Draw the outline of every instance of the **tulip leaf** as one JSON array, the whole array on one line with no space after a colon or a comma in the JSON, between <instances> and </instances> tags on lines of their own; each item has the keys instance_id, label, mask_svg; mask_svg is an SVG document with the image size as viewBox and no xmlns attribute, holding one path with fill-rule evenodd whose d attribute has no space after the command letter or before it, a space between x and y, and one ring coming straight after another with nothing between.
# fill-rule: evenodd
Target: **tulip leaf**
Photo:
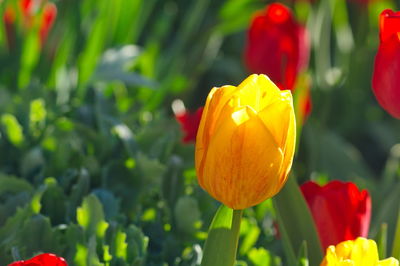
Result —
<instances>
[{"instance_id":1,"label":"tulip leaf","mask_svg":"<svg viewBox=\"0 0 400 266\"><path fill-rule=\"evenodd\" d=\"M377 238L377 243L379 255L379 258L386 258L387 250L387 223L382 223L379 230Z\"/></svg>"},{"instance_id":2,"label":"tulip leaf","mask_svg":"<svg viewBox=\"0 0 400 266\"><path fill-rule=\"evenodd\" d=\"M258 248L253 248L249 251L247 257L248 255L249 260L254 264L251 265L258 266L277 266L281 265L281 262L279 257L274 256L267 250L262 247Z\"/></svg>"},{"instance_id":3,"label":"tulip leaf","mask_svg":"<svg viewBox=\"0 0 400 266\"><path fill-rule=\"evenodd\" d=\"M85 230L88 237L93 236L91 235L96 235L101 238L104 237L105 232L109 224L104 220L104 214L103 207L100 201L95 195L91 194L89 196L85 197L83 201L82 206L77 209L77 218L78 224L82 226Z\"/></svg>"},{"instance_id":4,"label":"tulip leaf","mask_svg":"<svg viewBox=\"0 0 400 266\"><path fill-rule=\"evenodd\" d=\"M217 211L210 226L207 239L205 243L203 257L201 265L204 266L233 266L235 262L236 254L238 243L240 225L242 213L242 210L233 210L223 205L221 205Z\"/></svg>"},{"instance_id":5,"label":"tulip leaf","mask_svg":"<svg viewBox=\"0 0 400 266\"><path fill-rule=\"evenodd\" d=\"M379 206L376 207L377 212L373 218L374 218L371 223L370 234L371 237L375 239L379 231L379 226L383 223L387 223L388 227L387 240L387 251L393 250L396 226L397 217L397 213L392 210L398 210L400 207L399 203L400 197L400 183L391 185L393 186L389 189L383 193L387 196L381 199L377 198L377 202L379 202Z\"/></svg>"},{"instance_id":6,"label":"tulip leaf","mask_svg":"<svg viewBox=\"0 0 400 266\"><path fill-rule=\"evenodd\" d=\"M323 255L315 224L312 217L309 209L295 180L292 175L288 180L285 186L277 196L273 200L276 211L278 217L279 229L282 233L283 242L289 242L290 247L292 255L288 258L293 257L293 251L296 251L300 249L305 241L309 252L308 251L310 265L318 265L322 261ZM285 246L285 251L288 252L287 248Z\"/></svg>"},{"instance_id":7,"label":"tulip leaf","mask_svg":"<svg viewBox=\"0 0 400 266\"><path fill-rule=\"evenodd\" d=\"M307 246L307 242L303 241L303 242L300 248L297 260L297 265L300 266L307 266L309 265L308 254Z\"/></svg>"},{"instance_id":8,"label":"tulip leaf","mask_svg":"<svg viewBox=\"0 0 400 266\"><path fill-rule=\"evenodd\" d=\"M399 209L397 221L395 236L393 243L392 256L400 260L400 209Z\"/></svg>"},{"instance_id":9,"label":"tulip leaf","mask_svg":"<svg viewBox=\"0 0 400 266\"><path fill-rule=\"evenodd\" d=\"M292 265L296 265L296 259L295 252L289 238L288 233L284 225L284 223L283 219L280 214L278 210L276 210L276 217L278 222L279 228L279 232L282 237L283 246L285 253L287 261L287 264Z\"/></svg>"}]
</instances>

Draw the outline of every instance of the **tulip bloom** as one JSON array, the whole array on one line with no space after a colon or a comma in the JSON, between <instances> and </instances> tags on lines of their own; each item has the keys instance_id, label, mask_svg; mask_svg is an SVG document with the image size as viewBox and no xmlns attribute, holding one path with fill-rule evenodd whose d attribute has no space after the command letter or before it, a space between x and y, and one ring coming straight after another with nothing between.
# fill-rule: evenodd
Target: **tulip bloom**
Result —
<instances>
[{"instance_id":1,"label":"tulip bloom","mask_svg":"<svg viewBox=\"0 0 400 266\"><path fill-rule=\"evenodd\" d=\"M295 20L289 8L279 3L274 3L267 6L266 10L256 15L253 20L249 29L245 53L245 62L249 70L254 73L267 74L279 88L293 90L298 73L306 68L308 64L310 45L307 30Z\"/></svg>"},{"instance_id":2,"label":"tulip bloom","mask_svg":"<svg viewBox=\"0 0 400 266\"><path fill-rule=\"evenodd\" d=\"M400 84L398 78L400 75L400 12L394 12L390 10L384 10L380 16L380 44L375 59L372 83L373 91L377 100L381 107L394 117L400 119Z\"/></svg>"},{"instance_id":3,"label":"tulip bloom","mask_svg":"<svg viewBox=\"0 0 400 266\"><path fill-rule=\"evenodd\" d=\"M300 187L314 218L322 245L324 249L331 245L335 245L346 240L353 240L359 237L366 237L368 233L371 215L371 200L368 191L364 190L360 192L354 184L349 182L333 181L322 187L311 181L305 183Z\"/></svg>"},{"instance_id":4,"label":"tulip bloom","mask_svg":"<svg viewBox=\"0 0 400 266\"><path fill-rule=\"evenodd\" d=\"M194 113L184 110L181 112L175 114L175 117L181 126L182 132L185 134L182 140L185 143L195 142L198 129L200 121L203 111L203 107L199 107Z\"/></svg>"},{"instance_id":5,"label":"tulip bloom","mask_svg":"<svg viewBox=\"0 0 400 266\"><path fill-rule=\"evenodd\" d=\"M57 9L54 3L49 2L44 4L43 5L33 0L19 0L19 11L22 15L22 19L23 31L31 30L35 30L36 25L39 30L38 34L42 47L46 41L48 34L52 27L56 18L57 14ZM7 41L10 48L14 45L15 39L15 27L17 27L16 18L16 12L13 5L9 5L6 9L3 18L6 27L6 31ZM40 5L40 8L37 8L37 5Z\"/></svg>"},{"instance_id":6,"label":"tulip bloom","mask_svg":"<svg viewBox=\"0 0 400 266\"><path fill-rule=\"evenodd\" d=\"M237 87L227 86L212 89L208 96L201 120L196 140L195 162L199 185L213 197L227 206L234 209L243 209L257 204L277 194L286 181L292 164L295 146L296 126L291 91L282 91L264 75L251 75Z\"/></svg>"},{"instance_id":7,"label":"tulip bloom","mask_svg":"<svg viewBox=\"0 0 400 266\"><path fill-rule=\"evenodd\" d=\"M43 11L42 17L39 34L42 46L44 44L47 38L48 34L52 27L57 15L57 9L54 3L49 3L44 6Z\"/></svg>"},{"instance_id":8,"label":"tulip bloom","mask_svg":"<svg viewBox=\"0 0 400 266\"><path fill-rule=\"evenodd\" d=\"M7 7L5 10L3 17L3 22L5 27L5 31L7 38L7 44L10 49L12 48L15 42L16 37L15 36L15 30L13 26L16 20L16 16L15 12L11 7Z\"/></svg>"},{"instance_id":9,"label":"tulip bloom","mask_svg":"<svg viewBox=\"0 0 400 266\"><path fill-rule=\"evenodd\" d=\"M45 253L40 255L39 255L25 261L18 261L10 264L7 266L68 266L68 265L64 259L53 254L49 253Z\"/></svg>"},{"instance_id":10,"label":"tulip bloom","mask_svg":"<svg viewBox=\"0 0 400 266\"><path fill-rule=\"evenodd\" d=\"M367 239L360 237L355 240L350 240L342 242L335 246L329 246L326 251L326 255L322 262L320 266L344 266L348 265L359 266L399 266L399 261L391 257L380 261L379 262L377 246L376 243L372 240Z\"/></svg>"}]
</instances>

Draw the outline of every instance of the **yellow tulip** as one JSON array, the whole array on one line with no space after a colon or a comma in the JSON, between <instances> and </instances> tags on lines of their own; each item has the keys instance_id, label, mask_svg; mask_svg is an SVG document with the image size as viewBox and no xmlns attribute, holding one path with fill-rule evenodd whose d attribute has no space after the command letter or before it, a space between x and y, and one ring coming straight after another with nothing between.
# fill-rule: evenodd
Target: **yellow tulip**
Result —
<instances>
[{"instance_id":1,"label":"yellow tulip","mask_svg":"<svg viewBox=\"0 0 400 266\"><path fill-rule=\"evenodd\" d=\"M234 209L243 209L260 203L278 193L285 183L292 164L295 146L296 130L292 96L290 91L281 91L266 75L251 75L238 86L226 86L213 88L208 96L199 127L196 140L195 162L199 185L213 197L227 206Z\"/></svg>"},{"instance_id":2,"label":"yellow tulip","mask_svg":"<svg viewBox=\"0 0 400 266\"><path fill-rule=\"evenodd\" d=\"M327 248L326 255L320 266L399 266L399 261L393 258L389 258L384 260L379 261L377 247L376 243L372 240L367 239L360 237L355 240L350 240L339 243L336 247L332 245Z\"/></svg>"}]
</instances>

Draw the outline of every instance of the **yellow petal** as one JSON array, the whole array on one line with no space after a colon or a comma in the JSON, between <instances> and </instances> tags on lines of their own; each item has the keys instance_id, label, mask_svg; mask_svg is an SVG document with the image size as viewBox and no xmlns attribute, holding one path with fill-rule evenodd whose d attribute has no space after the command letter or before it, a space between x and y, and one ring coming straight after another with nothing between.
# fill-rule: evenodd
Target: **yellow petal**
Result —
<instances>
[{"instance_id":1,"label":"yellow petal","mask_svg":"<svg viewBox=\"0 0 400 266\"><path fill-rule=\"evenodd\" d=\"M360 237L355 240L344 241L340 243L335 246L329 246L326 252L326 255L322 261L321 266L386 266L399 266L399 262L393 258L389 258L378 262L378 253L377 246L375 241Z\"/></svg>"},{"instance_id":2,"label":"yellow petal","mask_svg":"<svg viewBox=\"0 0 400 266\"><path fill-rule=\"evenodd\" d=\"M354 241L350 240L346 241L344 241L336 245L335 251L338 257L345 259L347 259L351 258L352 251L354 246Z\"/></svg>"},{"instance_id":3,"label":"yellow petal","mask_svg":"<svg viewBox=\"0 0 400 266\"><path fill-rule=\"evenodd\" d=\"M377 265L378 266L399 266L399 261L396 259L392 257L388 258L384 260L379 261Z\"/></svg>"},{"instance_id":4,"label":"yellow petal","mask_svg":"<svg viewBox=\"0 0 400 266\"><path fill-rule=\"evenodd\" d=\"M225 86L221 87L214 87L209 94L207 98L206 102L200 122L196 139L195 163L198 177L201 184L202 174L202 167L203 159L206 155L205 152L208 146L210 138L214 131L217 119L221 111L223 106L228 102L231 96L236 89L236 87L232 86Z\"/></svg>"},{"instance_id":5,"label":"yellow petal","mask_svg":"<svg viewBox=\"0 0 400 266\"><path fill-rule=\"evenodd\" d=\"M277 86L271 81L270 81L268 77L264 75L256 75L254 74L249 77L238 86L238 90L234 93L240 101L238 106L251 106L257 113L263 109L267 106L280 99L281 97L281 92Z\"/></svg>"},{"instance_id":6,"label":"yellow petal","mask_svg":"<svg viewBox=\"0 0 400 266\"><path fill-rule=\"evenodd\" d=\"M222 202L229 207L236 209L241 209L255 205L276 194L282 185L277 182L279 182L277 174L281 166L283 159L283 154L280 148L276 145L275 141L255 112L249 107L241 107L232 112L231 117L224 117L223 122L212 138L209 147L203 173L203 186L213 197Z\"/></svg>"},{"instance_id":7,"label":"yellow petal","mask_svg":"<svg viewBox=\"0 0 400 266\"><path fill-rule=\"evenodd\" d=\"M374 266L378 261L378 252L376 243L372 240L367 239L360 237L355 240L354 245L350 259L360 265L367 266Z\"/></svg>"}]
</instances>

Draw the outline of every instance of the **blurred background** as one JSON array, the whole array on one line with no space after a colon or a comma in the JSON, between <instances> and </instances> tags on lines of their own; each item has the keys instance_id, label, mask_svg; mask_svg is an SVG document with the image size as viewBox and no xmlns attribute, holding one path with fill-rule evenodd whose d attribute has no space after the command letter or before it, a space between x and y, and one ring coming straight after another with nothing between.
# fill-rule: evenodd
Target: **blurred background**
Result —
<instances>
[{"instance_id":1,"label":"blurred background","mask_svg":"<svg viewBox=\"0 0 400 266\"><path fill-rule=\"evenodd\" d=\"M230 84L236 86L251 73L245 63L244 54L249 28L254 15L272 2L257 0L61 0L1 0L0 7L2 18L0 38L0 265L19 259L26 259L40 252L52 252L64 257L72 265L198 265L201 257L201 247L217 203L198 187L193 163L194 144L181 142L183 135L170 104L179 98L191 112L204 105L206 97L212 87ZM371 82L374 60L379 43L379 13L387 7L398 11L400 4L397 0L290 0L281 2L291 9L297 21L309 29L310 57L308 67L299 74L297 101L304 90L308 91L312 106L308 115L301 115L302 127L293 170L299 184L311 179L323 184L332 179L351 181L370 191L373 203L373 215L370 236L376 237L383 221L387 223L389 232L393 232L399 206L400 121L387 114L378 104L371 89ZM271 202L267 202L246 211L241 231L240 265L286 265L281 244L278 239ZM394 235L388 233L389 247Z\"/></svg>"}]
</instances>

